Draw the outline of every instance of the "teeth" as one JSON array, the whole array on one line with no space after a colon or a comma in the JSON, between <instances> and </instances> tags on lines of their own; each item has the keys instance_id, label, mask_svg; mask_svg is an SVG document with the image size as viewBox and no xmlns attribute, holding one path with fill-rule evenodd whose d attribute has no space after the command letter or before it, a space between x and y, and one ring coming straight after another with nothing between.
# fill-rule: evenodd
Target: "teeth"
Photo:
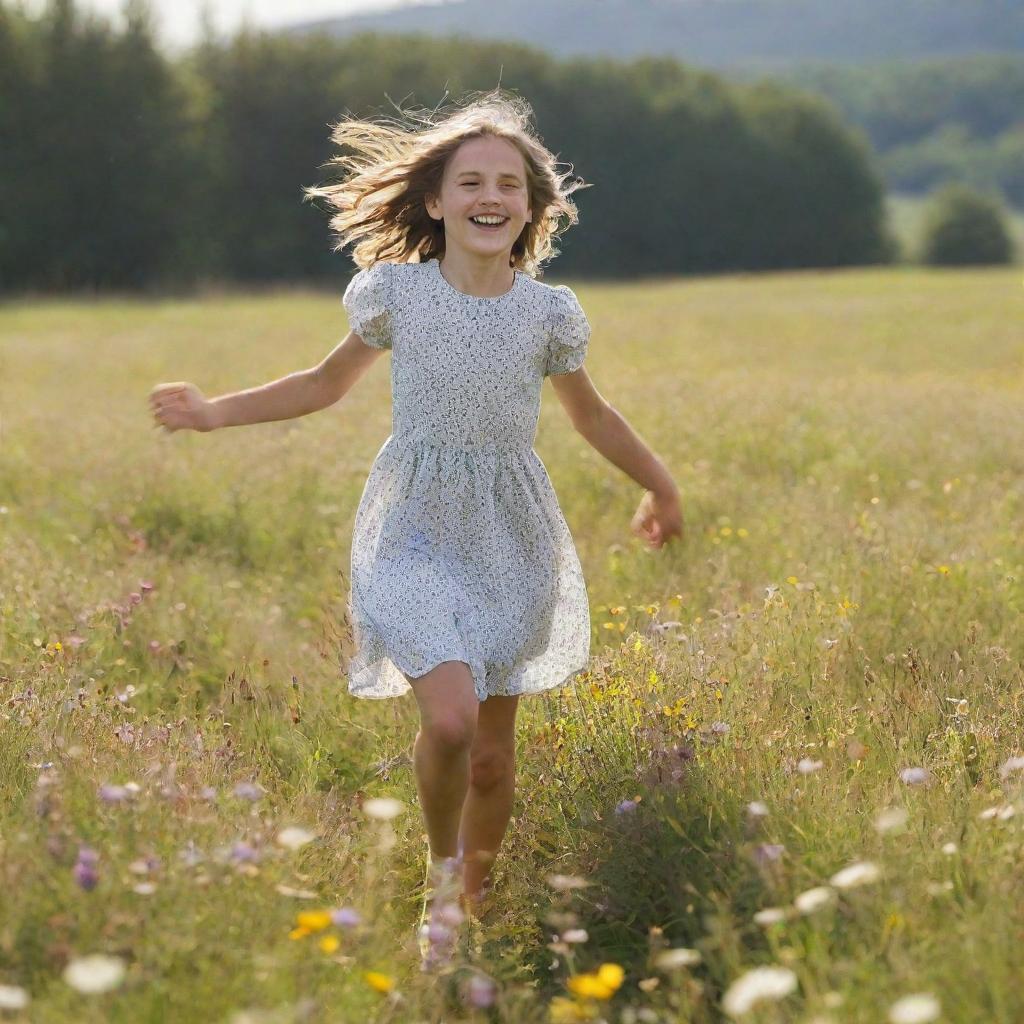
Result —
<instances>
[{"instance_id":1,"label":"teeth","mask_svg":"<svg viewBox=\"0 0 1024 1024\"><path fill-rule=\"evenodd\" d=\"M506 218L495 216L481 216L469 218L476 223L485 224L500 224L504 222Z\"/></svg>"}]
</instances>

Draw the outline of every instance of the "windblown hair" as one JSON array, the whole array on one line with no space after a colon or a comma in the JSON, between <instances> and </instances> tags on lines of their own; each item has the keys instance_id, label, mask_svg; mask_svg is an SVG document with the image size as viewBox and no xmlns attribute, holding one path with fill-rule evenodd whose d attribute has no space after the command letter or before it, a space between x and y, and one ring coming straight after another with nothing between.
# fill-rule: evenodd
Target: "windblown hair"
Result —
<instances>
[{"instance_id":1,"label":"windblown hair","mask_svg":"<svg viewBox=\"0 0 1024 1024\"><path fill-rule=\"evenodd\" d=\"M362 269L378 261L419 262L443 256L445 249L444 224L428 216L425 199L439 196L446 165L463 141L487 135L505 139L517 147L524 159L532 217L512 246L510 265L532 276L560 251L554 245L556 238L578 220L578 211L569 194L591 185L577 178L569 182L573 171L558 172L559 163L531 128L532 109L525 99L502 92L500 87L486 93L470 93L464 103L438 117L438 111L406 112L406 122L389 118L376 120L346 119L332 126L331 140L337 145L355 150L354 154L335 156L325 165L345 175L340 182L304 189L307 199L324 198L333 212L329 224L336 237L335 253L354 241L352 259Z\"/></svg>"}]
</instances>

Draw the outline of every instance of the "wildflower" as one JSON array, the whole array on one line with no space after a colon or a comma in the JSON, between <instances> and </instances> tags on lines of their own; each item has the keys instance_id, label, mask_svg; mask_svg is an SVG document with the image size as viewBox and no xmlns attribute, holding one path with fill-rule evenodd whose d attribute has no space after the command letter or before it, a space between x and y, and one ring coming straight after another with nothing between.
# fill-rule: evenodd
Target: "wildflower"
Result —
<instances>
[{"instance_id":1,"label":"wildflower","mask_svg":"<svg viewBox=\"0 0 1024 1024\"><path fill-rule=\"evenodd\" d=\"M766 927L785 921L787 914L782 908L772 907L768 907L756 912L753 916L753 920L760 925Z\"/></svg>"},{"instance_id":2,"label":"wildflower","mask_svg":"<svg viewBox=\"0 0 1024 1024\"><path fill-rule=\"evenodd\" d=\"M309 932L315 932L324 930L332 924L332 917L329 911L320 910L318 911L303 911L298 913L296 918L298 927L306 929Z\"/></svg>"},{"instance_id":3,"label":"wildflower","mask_svg":"<svg viewBox=\"0 0 1024 1024\"><path fill-rule=\"evenodd\" d=\"M561 936L563 942L571 944L582 944L587 942L589 938L588 932L581 928L567 929Z\"/></svg>"},{"instance_id":4,"label":"wildflower","mask_svg":"<svg viewBox=\"0 0 1024 1024\"><path fill-rule=\"evenodd\" d=\"M819 770L824 766L824 762L819 760L815 760L808 758L802 758L797 764L797 770L802 774L811 774Z\"/></svg>"},{"instance_id":5,"label":"wildflower","mask_svg":"<svg viewBox=\"0 0 1024 1024\"><path fill-rule=\"evenodd\" d=\"M670 971L699 964L702 958L698 950L685 947L676 947L662 951L655 957L654 966L663 971Z\"/></svg>"},{"instance_id":6,"label":"wildflower","mask_svg":"<svg viewBox=\"0 0 1024 1024\"><path fill-rule=\"evenodd\" d=\"M129 800L132 794L128 787L123 785L103 784L99 790L99 796L102 801L109 804L116 804L123 803Z\"/></svg>"},{"instance_id":7,"label":"wildflower","mask_svg":"<svg viewBox=\"0 0 1024 1024\"><path fill-rule=\"evenodd\" d=\"M889 1009L888 1020L891 1024L926 1024L937 1019L941 1011L940 1003L935 997L927 993L918 993L906 996L896 1001Z\"/></svg>"},{"instance_id":8,"label":"wildflower","mask_svg":"<svg viewBox=\"0 0 1024 1024\"><path fill-rule=\"evenodd\" d=\"M832 876L830 883L838 889L847 889L877 881L881 876L881 872L877 865L870 862L855 862Z\"/></svg>"},{"instance_id":9,"label":"wildflower","mask_svg":"<svg viewBox=\"0 0 1024 1024\"><path fill-rule=\"evenodd\" d=\"M904 768L900 770L899 775L901 781L908 785L926 785L931 779L931 774L926 768L914 766Z\"/></svg>"},{"instance_id":10,"label":"wildflower","mask_svg":"<svg viewBox=\"0 0 1024 1024\"><path fill-rule=\"evenodd\" d=\"M258 851L251 845L243 841L237 841L231 848L229 854L229 859L235 863L249 863L257 861L259 857Z\"/></svg>"},{"instance_id":11,"label":"wildflower","mask_svg":"<svg viewBox=\"0 0 1024 1024\"><path fill-rule=\"evenodd\" d=\"M753 853L755 861L760 865L765 865L776 862L781 859L786 850L784 844L763 843L756 846Z\"/></svg>"},{"instance_id":12,"label":"wildflower","mask_svg":"<svg viewBox=\"0 0 1024 1024\"><path fill-rule=\"evenodd\" d=\"M233 791L234 795L239 798L255 802L261 799L264 791L260 786L250 781L240 781L234 786Z\"/></svg>"},{"instance_id":13,"label":"wildflower","mask_svg":"<svg viewBox=\"0 0 1024 1024\"><path fill-rule=\"evenodd\" d=\"M366 815L376 820L389 821L398 816L405 809L405 805L399 800L388 797L381 798L369 798L362 803L362 810Z\"/></svg>"},{"instance_id":14,"label":"wildflower","mask_svg":"<svg viewBox=\"0 0 1024 1024\"><path fill-rule=\"evenodd\" d=\"M1024 756L1015 756L1006 760L1000 768L1000 778L1005 781L1011 774L1024 770Z\"/></svg>"},{"instance_id":15,"label":"wildflower","mask_svg":"<svg viewBox=\"0 0 1024 1024\"><path fill-rule=\"evenodd\" d=\"M759 800L748 803L746 808L748 817L753 820L757 820L769 816L769 808L764 802Z\"/></svg>"},{"instance_id":16,"label":"wildflower","mask_svg":"<svg viewBox=\"0 0 1024 1024\"><path fill-rule=\"evenodd\" d=\"M908 815L905 809L900 807L889 807L882 810L875 819L874 826L879 833L888 833L902 830L907 823Z\"/></svg>"},{"instance_id":17,"label":"wildflower","mask_svg":"<svg viewBox=\"0 0 1024 1024\"><path fill-rule=\"evenodd\" d=\"M303 828L293 826L285 828L278 832L276 840L279 845L290 850L297 850L317 838L316 833Z\"/></svg>"},{"instance_id":18,"label":"wildflower","mask_svg":"<svg viewBox=\"0 0 1024 1024\"><path fill-rule=\"evenodd\" d=\"M559 874L553 874L548 876L546 880L549 886L557 890L562 891L584 888L590 885L590 882L585 879L578 876Z\"/></svg>"},{"instance_id":19,"label":"wildflower","mask_svg":"<svg viewBox=\"0 0 1024 1024\"><path fill-rule=\"evenodd\" d=\"M363 971L363 977L367 984L376 991L385 994L391 991L394 987L395 983L393 978L380 972L372 971Z\"/></svg>"},{"instance_id":20,"label":"wildflower","mask_svg":"<svg viewBox=\"0 0 1024 1024\"><path fill-rule=\"evenodd\" d=\"M1013 804L1007 804L1000 806L994 806L986 809L980 812L979 817L983 820L988 820L996 818L1000 820L1007 820L1014 816L1016 810Z\"/></svg>"},{"instance_id":21,"label":"wildflower","mask_svg":"<svg viewBox=\"0 0 1024 1024\"><path fill-rule=\"evenodd\" d=\"M773 966L764 966L752 969L731 984L723 997L722 1006L728 1016L737 1017L745 1015L760 1003L780 1000L797 989L797 978L793 971L785 967Z\"/></svg>"},{"instance_id":22,"label":"wildflower","mask_svg":"<svg viewBox=\"0 0 1024 1024\"><path fill-rule=\"evenodd\" d=\"M80 846L77 860L72 870L74 879L83 890L90 891L94 889L98 883L99 879L97 868L99 854L95 850L87 846Z\"/></svg>"},{"instance_id":23,"label":"wildflower","mask_svg":"<svg viewBox=\"0 0 1024 1024\"><path fill-rule=\"evenodd\" d=\"M473 974L466 984L463 995L463 1002L472 1008L483 1009L491 1007L495 1001L497 993L497 986L491 978L482 974Z\"/></svg>"},{"instance_id":24,"label":"wildflower","mask_svg":"<svg viewBox=\"0 0 1024 1024\"><path fill-rule=\"evenodd\" d=\"M555 996L549 1004L549 1019L552 1024L575 1024L593 1020L599 1015L596 1006L592 1003L584 1003L562 996Z\"/></svg>"},{"instance_id":25,"label":"wildflower","mask_svg":"<svg viewBox=\"0 0 1024 1024\"><path fill-rule=\"evenodd\" d=\"M331 918L332 922L336 927L349 928L357 926L361 921L360 915L353 908L344 907L331 911Z\"/></svg>"},{"instance_id":26,"label":"wildflower","mask_svg":"<svg viewBox=\"0 0 1024 1024\"><path fill-rule=\"evenodd\" d=\"M320 949L327 954L331 954L337 951L340 946L340 941L338 937L333 935L326 935L321 938L318 944Z\"/></svg>"},{"instance_id":27,"label":"wildflower","mask_svg":"<svg viewBox=\"0 0 1024 1024\"><path fill-rule=\"evenodd\" d=\"M22 987L0 984L0 1010L20 1010L25 1008L28 1004L30 1000L29 993Z\"/></svg>"},{"instance_id":28,"label":"wildflower","mask_svg":"<svg viewBox=\"0 0 1024 1024\"><path fill-rule=\"evenodd\" d=\"M807 915L815 912L829 905L835 898L834 890L826 886L820 886L804 891L795 898L794 905L801 914Z\"/></svg>"},{"instance_id":29,"label":"wildflower","mask_svg":"<svg viewBox=\"0 0 1024 1024\"><path fill-rule=\"evenodd\" d=\"M618 815L624 815L635 811L638 805L638 801L631 799L625 799L618 804L615 809L615 813Z\"/></svg>"},{"instance_id":30,"label":"wildflower","mask_svg":"<svg viewBox=\"0 0 1024 1024\"><path fill-rule=\"evenodd\" d=\"M946 842L941 849L942 853L948 856L955 855L959 849L956 843L952 842Z\"/></svg>"},{"instance_id":31,"label":"wildflower","mask_svg":"<svg viewBox=\"0 0 1024 1024\"><path fill-rule=\"evenodd\" d=\"M573 976L567 980L566 985L573 994L581 998L608 1000L621 985L624 978L624 972L621 966L609 962L601 965L596 972L586 973Z\"/></svg>"},{"instance_id":32,"label":"wildflower","mask_svg":"<svg viewBox=\"0 0 1024 1024\"><path fill-rule=\"evenodd\" d=\"M75 959L68 963L63 972L64 981L77 991L90 994L101 993L116 988L122 983L125 975L125 966L123 961L119 958L102 954L93 954Z\"/></svg>"}]
</instances>

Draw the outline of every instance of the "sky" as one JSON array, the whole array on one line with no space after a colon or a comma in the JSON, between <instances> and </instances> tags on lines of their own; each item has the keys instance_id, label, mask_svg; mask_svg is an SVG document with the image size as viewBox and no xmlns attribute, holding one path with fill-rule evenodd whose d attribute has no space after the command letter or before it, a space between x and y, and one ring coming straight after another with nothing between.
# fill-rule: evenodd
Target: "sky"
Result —
<instances>
[{"instance_id":1,"label":"sky","mask_svg":"<svg viewBox=\"0 0 1024 1024\"><path fill-rule=\"evenodd\" d=\"M442 0L150 0L160 39L169 49L178 50L188 47L198 37L199 13L205 3L219 32L230 33L246 17L254 26L271 28L334 16L398 8L426 2L436 3ZM77 0L77 7L117 19L122 7L122 0ZM45 0L30 0L24 7L35 12L45 7Z\"/></svg>"}]
</instances>

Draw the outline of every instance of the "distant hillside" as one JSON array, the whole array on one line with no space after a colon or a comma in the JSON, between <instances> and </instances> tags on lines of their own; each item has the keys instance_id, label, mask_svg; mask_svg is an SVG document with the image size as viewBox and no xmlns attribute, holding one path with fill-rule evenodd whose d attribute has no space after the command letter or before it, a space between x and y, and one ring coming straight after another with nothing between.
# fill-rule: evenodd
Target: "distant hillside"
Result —
<instances>
[{"instance_id":1,"label":"distant hillside","mask_svg":"<svg viewBox=\"0 0 1024 1024\"><path fill-rule=\"evenodd\" d=\"M458 33L483 39L506 39L529 43L561 55L601 55L624 59L645 55L670 55L691 63L720 67L743 63L769 66L807 60L860 61L906 57L941 56L1024 51L1024 4L1019 0L728 0L523 0L504 5L489 0L457 0L371 14L345 16L303 24L292 31L322 30L339 37L361 32L420 32L436 35Z\"/></svg>"}]
</instances>

